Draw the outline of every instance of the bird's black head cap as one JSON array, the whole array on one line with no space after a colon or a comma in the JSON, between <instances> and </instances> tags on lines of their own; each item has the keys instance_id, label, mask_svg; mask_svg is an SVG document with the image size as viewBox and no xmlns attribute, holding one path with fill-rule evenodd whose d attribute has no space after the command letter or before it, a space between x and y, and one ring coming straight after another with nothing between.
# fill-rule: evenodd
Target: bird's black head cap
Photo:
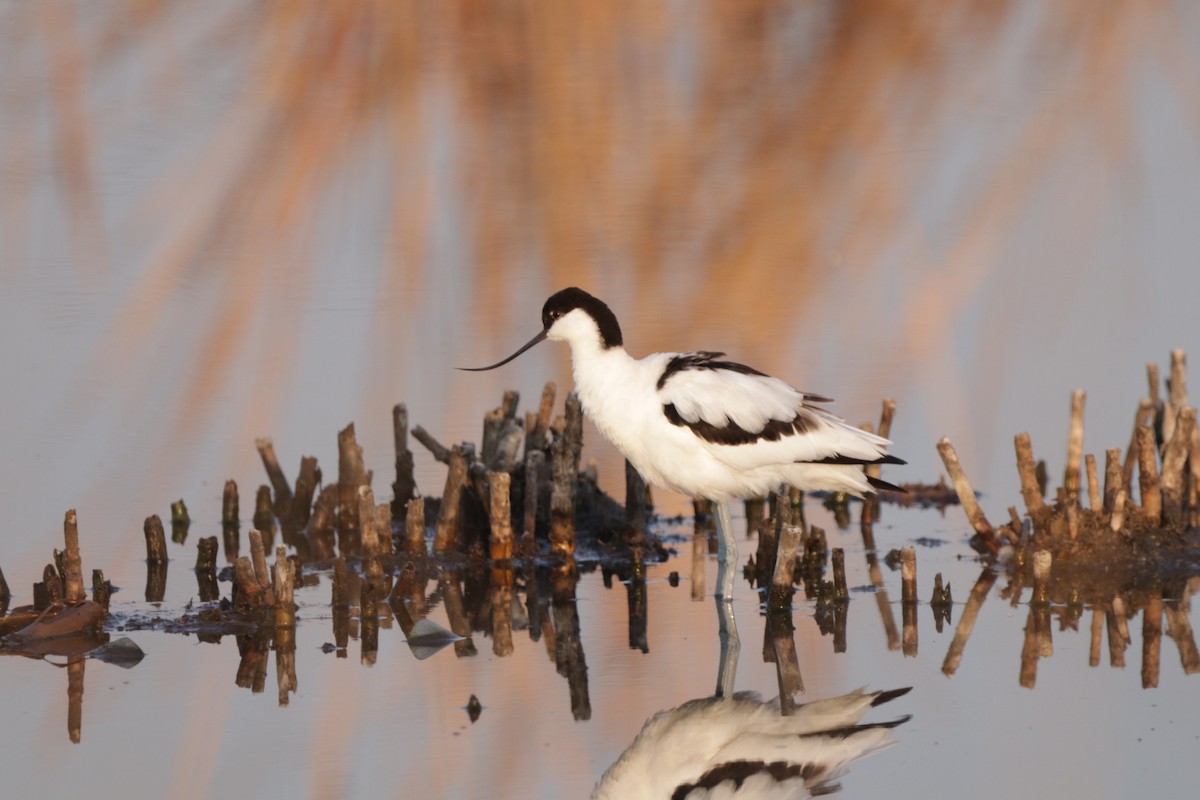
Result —
<instances>
[{"instance_id":1,"label":"bird's black head cap","mask_svg":"<svg viewBox=\"0 0 1200 800\"><path fill-rule=\"evenodd\" d=\"M596 321L605 349L623 346L623 339L617 318L604 302L577 287L571 287L562 290L551 296L543 306L542 317L544 328L549 329L558 318L576 309L581 309Z\"/></svg>"}]
</instances>

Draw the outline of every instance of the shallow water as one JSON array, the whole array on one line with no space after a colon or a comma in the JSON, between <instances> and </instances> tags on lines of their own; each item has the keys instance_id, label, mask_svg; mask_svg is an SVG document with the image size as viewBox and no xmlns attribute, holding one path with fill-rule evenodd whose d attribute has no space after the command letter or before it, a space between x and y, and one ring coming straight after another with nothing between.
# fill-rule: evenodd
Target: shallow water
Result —
<instances>
[{"instance_id":1,"label":"shallow water","mask_svg":"<svg viewBox=\"0 0 1200 800\"><path fill-rule=\"evenodd\" d=\"M354 420L381 502L391 465L391 406L400 401L441 442L479 441L479 416L512 387L532 406L546 379L570 389L568 354L545 344L499 372L465 375L452 366L493 363L535 333L544 297L570 283L601 295L619 315L630 353L711 348L838 401L833 409L854 422L877 418L880 396L896 397L895 451L910 462L887 479L935 482L942 469L933 442L949 436L994 522L1019 498L1011 436L1027 430L1051 475L1062 474L1070 391L1088 390L1085 452L1126 446L1148 360L1163 363L1172 347L1200 353L1194 310L1200 291L1200 149L1195 135L1196 9L1130 2L1100 11L1023 0L961 16L877 6L766 4L764 18L735 4L671 3L619 30L586 14L497 19L495 40L465 25L470 5L380 3L373 14L271 16L269 4L0 4L0 507L0 564L19 604L61 540L62 513L78 508L85 576L98 567L118 586L117 614L145 614L142 521L182 496L195 520L186 545L171 544L164 612L178 614L195 595L195 539L219 533L222 482L238 480L244 519L264 475L252 441L269 435L289 477L302 455L316 455L331 480L339 428ZM417 661L396 621L384 616L368 667L356 633L343 656L321 649L335 638L327 574L299 593L295 689L280 706L277 655L156 632L127 632L148 654L135 668L85 661L79 744L71 744L68 670L21 658L0 658L0 767L6 794L207 797L224 795L582 797L653 713L714 692L719 657L713 598L691 600L691 530L684 524L671 562L647 565L645 637L630 647L627 587L590 570L538 639L517 629L511 656L497 657L485 635ZM1197 782L1197 687L1165 625L1158 688L1141 689L1142 620L1131 617L1124 669L1110 667L1107 632L1092 668L1089 609L1074 632L1052 627L1053 655L1038 660L1035 687L1021 686L1028 608L990 592L955 676L940 671L978 572L961 513L886 508L875 535L882 550L932 536L948 544L917 547L921 599L940 570L957 598L950 625L938 632L928 606L918 608L917 655L903 653L898 573L883 569L887 603L868 590L851 592L843 653L817 628L814 603L797 599L795 642L808 698L913 685L876 716L914 715L895 731L896 746L853 765L844 785L863 796L1175 797ZM743 646L735 688L773 696L778 677L761 655L764 620L747 585L733 602ZM859 534L842 533L811 500L808 516L846 550L850 587L871 585ZM585 451L610 494L623 491L623 460L588 425ZM577 621L587 684L559 673L552 644ZM334 105L360 78L385 90L366 122ZM412 55L411 74L360 75L361 52ZM414 445L419 491L440 496L446 470ZM350 43L335 70L309 41ZM665 515L689 510L687 499L658 494ZM433 581L430 618L450 623ZM463 708L474 693L484 709L474 724ZM284 91L309 86L314 104Z\"/></svg>"},{"instance_id":2,"label":"shallow water","mask_svg":"<svg viewBox=\"0 0 1200 800\"><path fill-rule=\"evenodd\" d=\"M692 600L690 525L680 525L674 557L645 569L645 643L629 629L630 586L585 566L573 604L552 603L543 569L542 624L514 631L512 655L496 657L492 639L480 631L422 661L415 658L395 620L382 619L376 654L365 653L356 625L344 652L322 652L334 639L327 573L300 592L295 661L297 689L280 702L278 654L265 649L256 690L234 636L203 644L195 636L138 631L128 633L148 654L133 669L87 661L80 742L69 744L67 675L49 663L8 657L0 697L10 732L1 759L10 791L58 796L97 790L108 796L130 788L134 796L214 797L235 786L254 795L464 797L582 797L654 713L715 692L718 661L717 618L712 596ZM830 546L845 548L850 591L843 653L817 628L814 603L797 595L793 616L805 700L836 695L864 685L876 690L912 686L913 692L874 711L871 721L913 715L893 732L896 746L852 764L841 784L856 796L962 796L1177 796L1200 775L1190 757L1200 739L1200 721L1194 712L1200 677L1183 674L1173 639L1164 634L1158 688L1142 689L1140 618L1131 617L1125 668L1111 668L1105 642L1100 666L1089 667L1089 609L1076 632L1052 625L1053 654L1037 661L1035 686L1020 686L1027 606L1000 599L1008 579L1001 576L984 602L954 677L942 674L943 661L980 568L965 545L960 512L887 508L875 534L882 548L903 546L923 537L945 544L918 546L919 596L927 600L935 571L951 583L956 600L950 624L937 631L928 605L917 608L916 654L903 653L899 573L881 567L888 602L878 602L857 530L839 532L826 511L810 499L808 519L830 531ZM743 644L734 689L777 695L777 670L762 657L764 620L752 590L740 580L733 608ZM173 544L166 607L178 611L194 587L184 550ZM556 670L555 653L571 648L570 627L576 612L584 670ZM135 583L115 596L115 616L148 610ZM431 620L450 626L436 582L426 586ZM480 572L464 581L468 611L479 600ZM464 708L474 694L483 711L473 724ZM715 577L715 556L703 557L709 590Z\"/></svg>"}]
</instances>

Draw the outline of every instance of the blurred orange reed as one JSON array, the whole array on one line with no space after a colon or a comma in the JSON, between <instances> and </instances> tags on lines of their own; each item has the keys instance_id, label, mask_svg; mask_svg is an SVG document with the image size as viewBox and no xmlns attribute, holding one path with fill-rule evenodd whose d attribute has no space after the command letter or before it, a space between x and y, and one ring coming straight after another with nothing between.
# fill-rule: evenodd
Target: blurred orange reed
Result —
<instances>
[{"instance_id":1,"label":"blurred orange reed","mask_svg":"<svg viewBox=\"0 0 1200 800\"><path fill-rule=\"evenodd\" d=\"M11 113L3 156L11 169L36 150L37 110L44 101L50 110L53 161L65 195L78 261L102 262L117 244L97 182L96 152L117 124L87 90L132 61L149 105L199 94L209 65L241 62L234 90L214 105L217 122L207 147L187 154L144 193L123 229L134 239L156 232L128 306L144 310L220 253L227 290L196 370L209 375L230 364L271 272L309 273L315 221L334 181L364 157L388 180L389 242L377 255L386 291L414 290L430 265L441 148L447 148L460 191L457 223L471 243L476 298L497 298L515 271L533 263L553 287L624 274L640 304L685 286L692 314L673 322L681 330L729 305L754 307L761 316L788 320L834 269L870 274L902 235L918 240L936 265L897 324L896 357L920 357L979 288L987 260L1052 163L1086 130L1115 164L1126 156L1133 99L1130 67L1152 49L1170 76L1193 91L1197 64L1172 29L1171 7L1158 1L922 4L864 0L818 4L751 0L677 3L573 0L526 2L360 0L351 4L298 0L194 6L147 0L117 0L97 6L46 0L5 11L3 95ZM1013 124L1002 160L979 166L976 191L956 204L951 225L932 234L914 219L912 200L922 180L911 152L939 148L948 115L985 100L1005 53L1001 39L1033 26L1028 53L1045 81L1029 88L1031 111ZM0 199L3 240L19 250L33 200L14 191ZM122 314L111 347L137 340L155 325L154 312ZM175 43L191 27L190 51ZM295 357L281 336L281 359ZM778 291L784 281L806 291Z\"/></svg>"}]
</instances>

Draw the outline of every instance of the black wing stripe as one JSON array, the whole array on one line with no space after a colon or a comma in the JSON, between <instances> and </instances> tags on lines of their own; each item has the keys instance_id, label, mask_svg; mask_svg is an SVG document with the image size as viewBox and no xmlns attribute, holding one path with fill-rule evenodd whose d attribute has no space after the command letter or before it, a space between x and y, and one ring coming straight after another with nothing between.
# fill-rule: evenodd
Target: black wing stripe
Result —
<instances>
[{"instance_id":1,"label":"black wing stripe","mask_svg":"<svg viewBox=\"0 0 1200 800\"><path fill-rule=\"evenodd\" d=\"M710 351L678 354L671 358L656 384L658 390L663 389L669 379L677 373L689 370L725 370L738 373L767 377L766 374L746 365L735 362L717 360L725 353Z\"/></svg>"},{"instance_id":2,"label":"black wing stripe","mask_svg":"<svg viewBox=\"0 0 1200 800\"><path fill-rule=\"evenodd\" d=\"M786 436L806 433L816 428L816 423L800 412L790 421L772 419L758 432L748 431L731 421L722 426L716 426L703 420L692 422L685 420L673 404L664 404L663 412L669 422L677 426L688 427L700 438L711 443L723 445L735 445L750 444L760 441L776 441Z\"/></svg>"},{"instance_id":3,"label":"black wing stripe","mask_svg":"<svg viewBox=\"0 0 1200 800\"><path fill-rule=\"evenodd\" d=\"M671 377L680 372L691 370L724 370L742 374L766 377L770 376L752 367L738 362L717 360L726 353L713 351L699 351L701 352L684 353L673 356L656 382L656 390L662 390ZM831 403L832 399L821 395L800 391L806 402Z\"/></svg>"}]
</instances>

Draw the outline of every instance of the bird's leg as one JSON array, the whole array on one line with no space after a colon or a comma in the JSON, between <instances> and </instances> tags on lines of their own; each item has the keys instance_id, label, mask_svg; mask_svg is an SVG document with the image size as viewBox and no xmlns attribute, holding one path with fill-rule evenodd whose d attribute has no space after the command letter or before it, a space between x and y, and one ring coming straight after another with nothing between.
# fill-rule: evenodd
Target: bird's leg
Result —
<instances>
[{"instance_id":1,"label":"bird's leg","mask_svg":"<svg viewBox=\"0 0 1200 800\"><path fill-rule=\"evenodd\" d=\"M738 634L732 603L718 596L715 600L718 615L720 650L720 658L718 669L716 697L727 698L732 697L740 649L740 638Z\"/></svg>"},{"instance_id":2,"label":"bird's leg","mask_svg":"<svg viewBox=\"0 0 1200 800\"><path fill-rule=\"evenodd\" d=\"M732 601L735 576L738 558L738 552L736 542L734 538L731 514L728 500L721 500L716 502L718 534L719 538L717 588L717 598L726 601Z\"/></svg>"}]
</instances>

